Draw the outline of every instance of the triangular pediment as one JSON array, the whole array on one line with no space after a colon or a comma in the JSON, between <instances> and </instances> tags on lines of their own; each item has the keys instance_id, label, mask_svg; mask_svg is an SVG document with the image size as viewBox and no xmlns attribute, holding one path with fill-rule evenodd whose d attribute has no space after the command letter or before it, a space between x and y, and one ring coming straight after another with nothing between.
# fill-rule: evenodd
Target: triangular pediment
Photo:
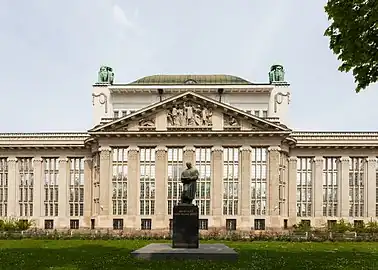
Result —
<instances>
[{"instance_id":1,"label":"triangular pediment","mask_svg":"<svg viewBox=\"0 0 378 270\"><path fill-rule=\"evenodd\" d=\"M224 103L215 100L192 92L185 92L148 106L133 113L112 121L95 127L89 131L90 133L103 132L120 132L143 131L184 131L188 130L193 131L209 131L226 130L260 131L291 132L288 128L284 126L253 115Z\"/></svg>"}]
</instances>

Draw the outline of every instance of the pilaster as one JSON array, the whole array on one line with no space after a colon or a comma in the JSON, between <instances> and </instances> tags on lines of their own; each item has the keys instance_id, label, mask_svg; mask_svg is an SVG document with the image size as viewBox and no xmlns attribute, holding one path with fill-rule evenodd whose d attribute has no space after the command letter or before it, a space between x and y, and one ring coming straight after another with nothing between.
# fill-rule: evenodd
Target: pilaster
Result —
<instances>
[{"instance_id":1,"label":"pilaster","mask_svg":"<svg viewBox=\"0 0 378 270\"><path fill-rule=\"evenodd\" d=\"M239 192L240 194L239 199L241 220L240 229L245 230L251 230L251 225L250 214L251 216L250 207L251 196L250 194L251 188L250 184L251 180L251 150L252 150L250 146L244 146L240 148L240 164L239 162L240 179Z\"/></svg>"},{"instance_id":2,"label":"pilaster","mask_svg":"<svg viewBox=\"0 0 378 270\"><path fill-rule=\"evenodd\" d=\"M156 150L156 165L155 200L155 213L156 217L155 221L154 228L159 229L169 228L169 220L166 220L167 208L167 198L168 194L167 193L167 148L164 146L157 146L155 152Z\"/></svg>"},{"instance_id":3,"label":"pilaster","mask_svg":"<svg viewBox=\"0 0 378 270\"><path fill-rule=\"evenodd\" d=\"M193 146L188 146L184 147L183 157L183 161L184 167L186 167L185 164L186 162L190 162L194 165L196 161L195 152L195 147Z\"/></svg>"},{"instance_id":4,"label":"pilaster","mask_svg":"<svg viewBox=\"0 0 378 270\"><path fill-rule=\"evenodd\" d=\"M220 227L225 224L222 224L222 213L223 179L223 148L220 146L215 146L211 148L212 153L211 158L212 169L211 174L211 191L212 189L211 195L212 199L211 200L211 205L213 220L213 227Z\"/></svg>"},{"instance_id":5,"label":"pilaster","mask_svg":"<svg viewBox=\"0 0 378 270\"><path fill-rule=\"evenodd\" d=\"M139 148L136 146L132 146L128 148L128 176L127 203L128 207L127 212L127 220L125 224L125 228L130 228L132 229L137 228L141 225L137 222L137 218L139 215L139 158L140 154L139 153Z\"/></svg>"},{"instance_id":6,"label":"pilaster","mask_svg":"<svg viewBox=\"0 0 378 270\"><path fill-rule=\"evenodd\" d=\"M84 160L84 213L84 217L82 226L86 228L90 228L90 221L92 214L91 208L92 204L92 167L93 161L91 157L85 157Z\"/></svg>"},{"instance_id":7,"label":"pilaster","mask_svg":"<svg viewBox=\"0 0 378 270\"><path fill-rule=\"evenodd\" d=\"M296 224L296 219L297 211L296 204L297 206L296 194L297 168L297 161L298 161L297 157L293 156L289 158L288 173L288 192L287 196L288 200L288 208L289 226L292 226Z\"/></svg>"},{"instance_id":8,"label":"pilaster","mask_svg":"<svg viewBox=\"0 0 378 270\"><path fill-rule=\"evenodd\" d=\"M17 194L18 179L17 158L15 157L10 157L7 159L8 167L8 188L7 215L10 216L17 216L20 214L17 212L18 206L18 198Z\"/></svg>"},{"instance_id":9,"label":"pilaster","mask_svg":"<svg viewBox=\"0 0 378 270\"><path fill-rule=\"evenodd\" d=\"M68 194L69 188L69 161L67 157L61 157L58 159L59 165L58 188L58 198L59 206L58 210L59 216L59 222L58 226L64 227L68 227L69 211L69 192Z\"/></svg>"},{"instance_id":10,"label":"pilaster","mask_svg":"<svg viewBox=\"0 0 378 270\"><path fill-rule=\"evenodd\" d=\"M319 218L323 217L323 193L322 195L323 187L323 157L321 156L315 156L313 160L313 175L312 192L311 197L312 195L313 210L313 214L317 219L319 222ZM315 226L321 226L321 224L315 224Z\"/></svg>"},{"instance_id":11,"label":"pilaster","mask_svg":"<svg viewBox=\"0 0 378 270\"><path fill-rule=\"evenodd\" d=\"M268 148L268 198L267 209L268 209L267 213L270 217L270 225L269 227L273 228L277 228L281 227L279 216L279 174L280 152L281 148L278 146L272 146Z\"/></svg>"},{"instance_id":12,"label":"pilaster","mask_svg":"<svg viewBox=\"0 0 378 270\"><path fill-rule=\"evenodd\" d=\"M376 174L377 160L375 156L371 156L367 158L367 181L365 191L366 189L366 195L367 213L367 217L372 218L376 216Z\"/></svg>"},{"instance_id":13,"label":"pilaster","mask_svg":"<svg viewBox=\"0 0 378 270\"><path fill-rule=\"evenodd\" d=\"M349 161L350 163L349 158L348 156L344 156L340 158L340 168L341 174L339 178L339 181L338 185L340 192L339 206L340 212L340 217L345 218L345 219L349 218Z\"/></svg>"},{"instance_id":14,"label":"pilaster","mask_svg":"<svg viewBox=\"0 0 378 270\"><path fill-rule=\"evenodd\" d=\"M111 199L110 188L111 166L111 147L100 147L100 198L99 196L100 210L99 223L100 227L108 228L112 227L112 223L109 219L110 212L110 203Z\"/></svg>"},{"instance_id":15,"label":"pilaster","mask_svg":"<svg viewBox=\"0 0 378 270\"><path fill-rule=\"evenodd\" d=\"M36 157L32 160L33 164L34 184L33 189L34 193L33 200L33 216L37 218L38 221L41 216L43 212L44 214L43 208L44 204L43 203L44 196L42 196L44 183L43 182L42 165L43 159L40 157ZM35 225L39 226L39 223Z\"/></svg>"}]
</instances>

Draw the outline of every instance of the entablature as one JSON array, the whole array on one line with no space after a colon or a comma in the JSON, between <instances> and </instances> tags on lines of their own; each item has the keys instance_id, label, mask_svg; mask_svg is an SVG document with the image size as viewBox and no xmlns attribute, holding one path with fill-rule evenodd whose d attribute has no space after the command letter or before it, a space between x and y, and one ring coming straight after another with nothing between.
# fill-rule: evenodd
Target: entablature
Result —
<instances>
[{"instance_id":1,"label":"entablature","mask_svg":"<svg viewBox=\"0 0 378 270\"><path fill-rule=\"evenodd\" d=\"M23 148L30 149L46 149L50 148L57 149L66 149L85 148L85 140L89 138L90 135L87 133L0 133L0 149L19 149Z\"/></svg>"},{"instance_id":2,"label":"entablature","mask_svg":"<svg viewBox=\"0 0 378 270\"><path fill-rule=\"evenodd\" d=\"M378 148L378 132L294 132L289 136L295 138L297 142L296 145L291 146L297 148L357 148Z\"/></svg>"}]
</instances>

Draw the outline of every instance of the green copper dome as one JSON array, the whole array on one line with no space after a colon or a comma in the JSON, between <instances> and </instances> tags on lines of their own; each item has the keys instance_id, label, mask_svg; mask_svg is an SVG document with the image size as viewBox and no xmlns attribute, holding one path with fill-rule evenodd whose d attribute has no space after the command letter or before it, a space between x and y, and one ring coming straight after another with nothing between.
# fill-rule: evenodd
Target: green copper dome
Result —
<instances>
[{"instance_id":1,"label":"green copper dome","mask_svg":"<svg viewBox=\"0 0 378 270\"><path fill-rule=\"evenodd\" d=\"M228 75L153 75L151 76L147 76L139 79L129 84L130 85L176 85L189 84L212 85L251 85L252 83L246 80L236 76Z\"/></svg>"}]
</instances>

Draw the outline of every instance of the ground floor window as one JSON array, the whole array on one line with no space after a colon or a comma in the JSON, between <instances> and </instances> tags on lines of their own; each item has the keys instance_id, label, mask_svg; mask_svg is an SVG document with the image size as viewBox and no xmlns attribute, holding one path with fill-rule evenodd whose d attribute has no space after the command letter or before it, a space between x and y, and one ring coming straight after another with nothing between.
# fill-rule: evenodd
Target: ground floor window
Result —
<instances>
[{"instance_id":1,"label":"ground floor window","mask_svg":"<svg viewBox=\"0 0 378 270\"><path fill-rule=\"evenodd\" d=\"M44 223L44 228L47 229L53 229L54 227L54 220L45 220Z\"/></svg>"},{"instance_id":2,"label":"ground floor window","mask_svg":"<svg viewBox=\"0 0 378 270\"><path fill-rule=\"evenodd\" d=\"M329 220L328 219L327 224L328 229L330 229L334 228L337 222L336 220Z\"/></svg>"},{"instance_id":3,"label":"ground floor window","mask_svg":"<svg viewBox=\"0 0 378 270\"><path fill-rule=\"evenodd\" d=\"M123 219L113 219L113 229L116 230L122 230L123 228Z\"/></svg>"},{"instance_id":4,"label":"ground floor window","mask_svg":"<svg viewBox=\"0 0 378 270\"><path fill-rule=\"evenodd\" d=\"M254 222L254 229L257 230L265 230L265 219L255 219Z\"/></svg>"},{"instance_id":5,"label":"ground floor window","mask_svg":"<svg viewBox=\"0 0 378 270\"><path fill-rule=\"evenodd\" d=\"M202 230L208 230L208 219L199 219L199 229Z\"/></svg>"},{"instance_id":6,"label":"ground floor window","mask_svg":"<svg viewBox=\"0 0 378 270\"><path fill-rule=\"evenodd\" d=\"M152 226L152 220L150 219L141 219L141 229L144 230L151 230Z\"/></svg>"},{"instance_id":7,"label":"ground floor window","mask_svg":"<svg viewBox=\"0 0 378 270\"><path fill-rule=\"evenodd\" d=\"M284 219L284 229L288 229L288 220L286 219Z\"/></svg>"},{"instance_id":8,"label":"ground floor window","mask_svg":"<svg viewBox=\"0 0 378 270\"><path fill-rule=\"evenodd\" d=\"M77 219L71 219L70 222L70 229L79 229L79 220Z\"/></svg>"},{"instance_id":9,"label":"ground floor window","mask_svg":"<svg viewBox=\"0 0 378 270\"><path fill-rule=\"evenodd\" d=\"M229 230L236 230L237 223L236 219L226 219L226 229Z\"/></svg>"},{"instance_id":10,"label":"ground floor window","mask_svg":"<svg viewBox=\"0 0 378 270\"><path fill-rule=\"evenodd\" d=\"M306 228L310 228L311 226L311 221L309 220L301 220L301 226Z\"/></svg>"}]
</instances>

